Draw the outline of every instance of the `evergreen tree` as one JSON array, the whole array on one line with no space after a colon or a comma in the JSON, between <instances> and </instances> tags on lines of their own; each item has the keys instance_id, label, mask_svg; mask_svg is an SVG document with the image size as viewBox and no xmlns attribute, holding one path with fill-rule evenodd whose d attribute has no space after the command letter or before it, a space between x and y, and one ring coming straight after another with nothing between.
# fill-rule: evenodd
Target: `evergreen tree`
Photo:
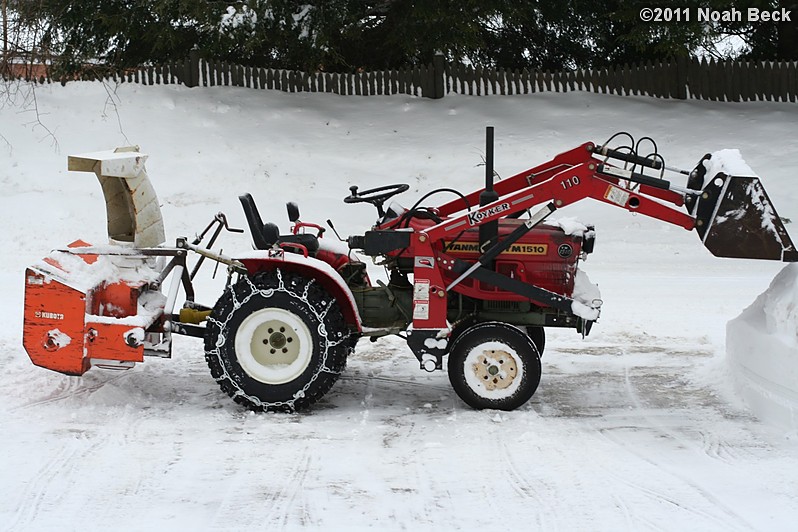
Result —
<instances>
[{"instance_id":1,"label":"evergreen tree","mask_svg":"<svg viewBox=\"0 0 798 532\"><path fill-rule=\"evenodd\" d=\"M38 46L53 53L62 72L77 69L88 63L105 63L117 69L184 58L195 47L204 56L246 65L307 70L347 71L383 69L428 62L439 52L451 61L469 61L475 65L511 68L568 69L598 67L694 54L711 47L722 34L739 35L748 45L747 58L798 60L798 0L684 0L673 8L690 8L691 19L663 23L640 21L640 8L650 7L650 0L445 0L431 1L403 0L259 0L230 2L207 0L8 0L11 11L41 28ZM772 10L782 7L793 10L793 21L785 23L699 22L695 16L699 7L722 9L757 7Z\"/></svg>"}]
</instances>

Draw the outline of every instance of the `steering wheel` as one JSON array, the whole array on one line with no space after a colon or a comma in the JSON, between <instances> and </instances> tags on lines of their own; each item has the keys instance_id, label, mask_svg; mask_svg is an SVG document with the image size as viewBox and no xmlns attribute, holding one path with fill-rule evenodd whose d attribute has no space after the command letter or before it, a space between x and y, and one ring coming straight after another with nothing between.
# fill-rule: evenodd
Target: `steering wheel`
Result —
<instances>
[{"instance_id":1,"label":"steering wheel","mask_svg":"<svg viewBox=\"0 0 798 532\"><path fill-rule=\"evenodd\" d=\"M408 184L393 184L366 190L361 192L358 191L358 186L350 186L350 195L344 198L344 202L348 204L359 203L369 203L373 205L377 208L379 217L384 216L384 212L382 207L384 202L395 195L406 191L410 188Z\"/></svg>"}]
</instances>

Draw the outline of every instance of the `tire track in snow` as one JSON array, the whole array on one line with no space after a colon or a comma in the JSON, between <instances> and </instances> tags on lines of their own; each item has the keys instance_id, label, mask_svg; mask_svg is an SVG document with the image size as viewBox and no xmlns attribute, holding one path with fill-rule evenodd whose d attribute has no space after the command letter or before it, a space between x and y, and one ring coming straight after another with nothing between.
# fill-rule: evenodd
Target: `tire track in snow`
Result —
<instances>
[{"instance_id":1,"label":"tire track in snow","mask_svg":"<svg viewBox=\"0 0 798 532\"><path fill-rule=\"evenodd\" d=\"M663 528L658 526L649 520L633 514L629 507L626 503L624 499L616 494L612 494L612 499L615 505L621 512L624 518L625 526L626 530L635 530L639 528L635 526L635 520L640 521L647 525L651 530L666 530Z\"/></svg>"},{"instance_id":2,"label":"tire track in snow","mask_svg":"<svg viewBox=\"0 0 798 532\"><path fill-rule=\"evenodd\" d=\"M62 481L71 478L72 474L80 469L81 457L92 454L109 438L104 438L84 447L85 437L70 441L68 445L64 446L42 465L27 483L21 495L12 521L6 530L29 530L33 528L52 490L57 489L51 485L54 479ZM59 490L54 498L60 499L70 494L63 490Z\"/></svg>"},{"instance_id":3,"label":"tire track in snow","mask_svg":"<svg viewBox=\"0 0 798 532\"><path fill-rule=\"evenodd\" d=\"M423 528L434 527L437 518L454 504L450 490L445 486L445 482L430 473L425 460L413 460L412 465L414 481L405 487L399 488L391 488L390 496L395 498L402 497L398 500L411 500L421 502L416 504L410 503L409 521L404 521L398 526L403 529L419 526ZM412 463L405 461L396 465L406 470ZM434 451L441 451L439 447Z\"/></svg>"},{"instance_id":4,"label":"tire track in snow","mask_svg":"<svg viewBox=\"0 0 798 532\"><path fill-rule=\"evenodd\" d=\"M63 401L72 398L77 398L83 396L89 396L103 387L125 377L124 373L120 374L98 383L86 384L86 381L75 377L68 377L65 382L59 383L55 390L51 391L46 397L18 405L9 409L8 412L14 412L42 405Z\"/></svg>"},{"instance_id":5,"label":"tire track in snow","mask_svg":"<svg viewBox=\"0 0 798 532\"><path fill-rule=\"evenodd\" d=\"M273 504L271 511L263 519L267 529L276 528L282 530L289 526L299 525L303 527L312 525L313 521L304 502L299 499L303 491L307 475L311 465L311 456L309 445L304 444L290 469L290 473L282 479L281 485L278 489L269 499ZM292 519L295 509L298 510L298 522L294 523ZM299 504L297 509L298 500Z\"/></svg>"},{"instance_id":6,"label":"tire track in snow","mask_svg":"<svg viewBox=\"0 0 798 532\"><path fill-rule=\"evenodd\" d=\"M719 460L728 464L732 464L738 460L738 456L731 449L715 432L703 431L703 430L699 432L702 442L702 448L704 453L711 458Z\"/></svg>"},{"instance_id":7,"label":"tire track in snow","mask_svg":"<svg viewBox=\"0 0 798 532\"><path fill-rule=\"evenodd\" d=\"M632 511L632 510L623 498L617 494L613 494L612 499L616 506L621 512L623 514L626 530L634 531L640 529L639 523L642 523L647 529L658 531L666 531L670 529L659 525L654 521L646 516L640 515Z\"/></svg>"},{"instance_id":8,"label":"tire track in snow","mask_svg":"<svg viewBox=\"0 0 798 532\"><path fill-rule=\"evenodd\" d=\"M129 415L125 412L120 425L124 427L124 431L118 434L113 431L104 446L110 450L109 455L113 456L121 449L140 448L143 442L147 442L148 446L152 445L147 435L142 433L142 426L151 419L148 414L140 413ZM125 497L137 495L142 492L142 488L145 484L145 465L149 465L137 460L129 460L125 467L126 480L128 486L120 493ZM181 459L182 441L174 441L170 443L175 450L171 453L173 457L169 463L170 468L175 463ZM164 477L169 469L165 469L163 474Z\"/></svg>"},{"instance_id":9,"label":"tire track in snow","mask_svg":"<svg viewBox=\"0 0 798 532\"><path fill-rule=\"evenodd\" d=\"M597 428L598 432L609 440L678 482L689 487L715 509L719 510L725 517L720 517L704 509L678 501L662 492L641 485L619 476L611 471L607 471L612 477L642 493L652 497L659 501L672 505L697 516L703 517L717 524L724 529L748 530L755 528L738 514L709 492L690 480L664 467L661 461L651 458L614 435L612 431L625 428L638 431L645 427L633 426L611 428L601 427ZM664 436L680 443L688 449L697 447L695 443L677 434L649 415L645 414L646 410L632 381L628 366L625 370L625 391L631 403L640 416L646 421L646 428L651 428ZM717 459L711 455L713 445L702 442L701 451L707 458Z\"/></svg>"},{"instance_id":10,"label":"tire track in snow","mask_svg":"<svg viewBox=\"0 0 798 532\"><path fill-rule=\"evenodd\" d=\"M657 490L646 487L614 474L608 472L608 475L627 486L659 503L663 503L677 509L682 510L703 518L708 519L724 527L725 522L706 512L686 505L672 498Z\"/></svg>"},{"instance_id":11,"label":"tire track in snow","mask_svg":"<svg viewBox=\"0 0 798 532\"><path fill-rule=\"evenodd\" d=\"M319 520L312 516L302 496L307 476L312 464L312 455L308 443L295 450L296 458L291 462L281 462L278 469L273 467L272 471L279 471L279 476L270 476L277 483L270 487L260 485L257 493L253 492L253 485L257 485L260 478L251 478L263 474L264 469L259 467L246 474L240 469L236 469L235 479L227 489L227 493L213 519L210 528L226 528L235 522L237 528L246 529L280 530L319 526ZM242 497L242 493L249 495Z\"/></svg>"},{"instance_id":12,"label":"tire track in snow","mask_svg":"<svg viewBox=\"0 0 798 532\"><path fill-rule=\"evenodd\" d=\"M717 525L719 530L748 530L754 528L747 524L742 527L699 507L687 504L682 500L678 500L662 491L645 486L618 475L609 469L605 469L607 477L613 478L617 482L625 485L631 488L636 492L664 506L680 510ZM657 529L665 529L651 521L640 516L629 514L633 519L641 521ZM690 487L694 489L702 496L706 497L706 493L700 489L687 482ZM624 507L629 508L622 496L616 495L621 501ZM696 529L703 529L704 525L695 524ZM646 460L654 466L653 462ZM733 516L740 519L737 515Z\"/></svg>"},{"instance_id":13,"label":"tire track in snow","mask_svg":"<svg viewBox=\"0 0 798 532\"><path fill-rule=\"evenodd\" d=\"M557 519L556 513L553 517L553 524L549 522L546 513L547 504L530 482L524 476L519 469L512 457L511 451L507 446L506 442L502 441L502 457L506 466L507 478L514 491L520 495L523 499L530 499L535 502L535 506L538 510L535 515L535 526L531 529L544 530L557 529L556 523Z\"/></svg>"},{"instance_id":14,"label":"tire track in snow","mask_svg":"<svg viewBox=\"0 0 798 532\"><path fill-rule=\"evenodd\" d=\"M294 476L289 483L288 495L283 509L281 513L280 528L284 529L291 524L291 518L294 513L298 514L299 525L303 528L317 524L314 521L302 496L304 489L308 473L311 468L312 461L312 457L308 446L304 446L302 455L299 459Z\"/></svg>"},{"instance_id":15,"label":"tire track in snow","mask_svg":"<svg viewBox=\"0 0 798 532\"><path fill-rule=\"evenodd\" d=\"M716 433L700 429L696 430L700 439L699 443L667 427L652 416L642 414L643 418L647 421L651 428L663 435L681 444L687 449L699 449L708 457L728 464L732 462L732 453L726 451L727 446ZM645 413L646 409L641 400L637 388L633 385L629 367L625 367L624 382L626 395L638 411Z\"/></svg>"},{"instance_id":16,"label":"tire track in snow","mask_svg":"<svg viewBox=\"0 0 798 532\"><path fill-rule=\"evenodd\" d=\"M409 380L405 380L380 376L349 375L345 374L340 377L339 380L346 381L366 382L367 384L372 381L389 383L394 384L399 384L403 386L415 386L430 390L436 390L448 392L452 392L450 387L440 386L425 382L417 382Z\"/></svg>"}]
</instances>

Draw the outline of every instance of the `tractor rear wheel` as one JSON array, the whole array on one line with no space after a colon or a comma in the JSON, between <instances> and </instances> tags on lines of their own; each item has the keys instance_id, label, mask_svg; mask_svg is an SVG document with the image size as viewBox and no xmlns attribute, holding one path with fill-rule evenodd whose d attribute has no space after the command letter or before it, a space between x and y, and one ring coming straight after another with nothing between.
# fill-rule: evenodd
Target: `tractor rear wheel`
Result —
<instances>
[{"instance_id":1,"label":"tractor rear wheel","mask_svg":"<svg viewBox=\"0 0 798 532\"><path fill-rule=\"evenodd\" d=\"M237 402L255 411L293 411L310 406L330 390L345 366L347 356L355 346L337 301L314 280L278 270L259 274L252 278L245 277L227 288L216 304L208 320L205 338L206 360L214 377L222 389Z\"/></svg>"},{"instance_id":2,"label":"tractor rear wheel","mask_svg":"<svg viewBox=\"0 0 798 532\"><path fill-rule=\"evenodd\" d=\"M539 354L533 341L521 330L511 325L499 322L483 322L470 327L459 335L452 345L448 361L448 372L450 381L455 391L461 399L473 408L484 409L512 410L526 403L536 391L541 377L541 366Z\"/></svg>"}]
</instances>

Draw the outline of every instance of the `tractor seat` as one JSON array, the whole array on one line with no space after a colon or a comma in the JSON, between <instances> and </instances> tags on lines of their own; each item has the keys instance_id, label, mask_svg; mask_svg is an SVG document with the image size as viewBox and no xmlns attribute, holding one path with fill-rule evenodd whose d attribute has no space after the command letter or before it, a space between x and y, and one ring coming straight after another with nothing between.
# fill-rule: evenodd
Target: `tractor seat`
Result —
<instances>
[{"instance_id":1,"label":"tractor seat","mask_svg":"<svg viewBox=\"0 0 798 532\"><path fill-rule=\"evenodd\" d=\"M311 255L318 250L319 246L318 238L312 234L284 235L279 235L279 230L276 224L269 222L264 224L251 194L247 193L239 196L250 230L255 248L259 250L265 250L270 248L276 243L295 243L304 246Z\"/></svg>"},{"instance_id":2,"label":"tractor seat","mask_svg":"<svg viewBox=\"0 0 798 532\"><path fill-rule=\"evenodd\" d=\"M277 241L279 243L294 243L302 245L307 249L309 254L313 255L319 248L319 242L317 236L310 234L298 234L296 235L290 234L288 235L280 235Z\"/></svg>"}]
</instances>

